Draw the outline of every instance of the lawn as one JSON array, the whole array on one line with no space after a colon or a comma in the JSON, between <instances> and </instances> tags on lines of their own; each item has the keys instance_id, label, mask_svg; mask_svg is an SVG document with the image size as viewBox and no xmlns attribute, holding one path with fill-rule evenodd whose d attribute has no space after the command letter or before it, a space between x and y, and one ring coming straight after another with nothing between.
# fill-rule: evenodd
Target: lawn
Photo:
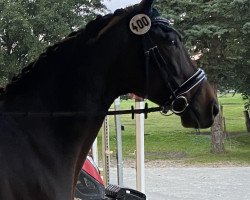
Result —
<instances>
[{"instance_id":1,"label":"lawn","mask_svg":"<svg viewBox=\"0 0 250 200\"><path fill-rule=\"evenodd\" d=\"M226 152L221 155L215 155L210 152L211 146L210 129L201 130L201 134L197 134L197 131L193 129L186 129L181 126L179 117L173 115L168 117L163 116L159 113L151 113L145 123L145 155L147 160L152 160L163 159L181 161L188 164L226 163L239 164L250 164L250 133L246 133L243 111L243 102L239 93L232 97L233 94L219 95L219 101L223 107L223 111L226 122L227 137L225 140L225 144ZM124 126L123 137L123 153L125 158L135 158L135 120L132 120L130 115L123 115L121 118L122 125ZM110 145L111 151L116 152L116 140L114 118L109 116L110 132ZM121 106L122 109L129 109L134 103L134 101L129 100L127 101L122 101ZM101 134L99 134L99 150L101 150ZM154 106L150 101L149 106ZM113 153L111 157L115 157L115 153Z\"/></svg>"}]
</instances>

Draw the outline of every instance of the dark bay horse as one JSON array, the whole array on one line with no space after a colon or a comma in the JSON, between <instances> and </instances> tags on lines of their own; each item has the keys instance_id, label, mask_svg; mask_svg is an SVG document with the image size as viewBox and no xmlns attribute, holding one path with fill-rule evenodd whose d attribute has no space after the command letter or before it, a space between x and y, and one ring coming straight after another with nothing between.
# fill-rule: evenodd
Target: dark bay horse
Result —
<instances>
[{"instance_id":1,"label":"dark bay horse","mask_svg":"<svg viewBox=\"0 0 250 200\"><path fill-rule=\"evenodd\" d=\"M153 0L143 0L140 4L124 9L117 10L114 14L99 17L87 24L86 28L71 34L62 41L50 47L29 65L2 90L0 97L0 200L68 200L73 199L75 186L81 166L102 124L104 118L112 102L119 96L130 92L149 99L166 109L171 109L181 117L183 126L188 127L203 128L211 126L214 118L218 111L215 96L205 77L204 71L193 66L189 56L183 46L180 34L170 26L167 20L160 17L157 11L152 8Z\"/></svg>"}]
</instances>

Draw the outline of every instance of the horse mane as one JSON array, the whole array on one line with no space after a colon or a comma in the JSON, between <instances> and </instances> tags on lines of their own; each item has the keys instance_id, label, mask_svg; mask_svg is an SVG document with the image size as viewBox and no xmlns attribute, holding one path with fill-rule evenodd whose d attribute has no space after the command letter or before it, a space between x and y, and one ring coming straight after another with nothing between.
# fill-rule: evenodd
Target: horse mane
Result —
<instances>
[{"instance_id":1,"label":"horse mane","mask_svg":"<svg viewBox=\"0 0 250 200\"><path fill-rule=\"evenodd\" d=\"M46 61L46 60L49 56L54 55L59 51L64 48L65 48L68 43L68 42L72 42L73 40L81 43L82 45L91 45L91 43L89 44L89 41L94 41L90 40L95 38L99 32L101 30L108 24L109 24L113 17L113 16L120 15L122 10L125 12L125 10L121 9L118 10L113 13L115 14L108 14L104 16L99 15L93 20L88 23L85 27L71 33L63 39L53 45L46 48L45 52L44 52L35 60L30 63L25 67L22 69L20 73L13 77L11 81L4 87L0 87L0 99L1 99L6 96L6 95L16 93L14 92L18 90L18 86L23 85L22 83L29 84L32 76L38 73L41 66L41 61Z\"/></svg>"}]
</instances>

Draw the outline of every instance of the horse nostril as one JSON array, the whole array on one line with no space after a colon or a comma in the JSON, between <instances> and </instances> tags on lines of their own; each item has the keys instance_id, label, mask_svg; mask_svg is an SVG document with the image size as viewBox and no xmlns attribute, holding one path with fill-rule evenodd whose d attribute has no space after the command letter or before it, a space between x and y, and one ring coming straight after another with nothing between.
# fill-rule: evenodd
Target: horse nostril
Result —
<instances>
[{"instance_id":1,"label":"horse nostril","mask_svg":"<svg viewBox=\"0 0 250 200\"><path fill-rule=\"evenodd\" d=\"M219 107L217 103L214 103L213 108L213 113L214 117L218 115L217 114L219 113Z\"/></svg>"}]
</instances>

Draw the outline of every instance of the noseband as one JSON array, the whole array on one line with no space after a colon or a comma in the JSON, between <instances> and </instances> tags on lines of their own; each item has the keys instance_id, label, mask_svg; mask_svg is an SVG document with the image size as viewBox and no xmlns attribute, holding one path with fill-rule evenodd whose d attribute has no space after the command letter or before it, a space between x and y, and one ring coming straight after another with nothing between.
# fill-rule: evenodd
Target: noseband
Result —
<instances>
[{"instance_id":1,"label":"noseband","mask_svg":"<svg viewBox=\"0 0 250 200\"><path fill-rule=\"evenodd\" d=\"M171 90L171 94L163 106L163 114L166 114L170 109L174 113L179 115L183 113L189 105L189 103L185 95L195 88L197 86L201 84L206 78L205 72L200 68L190 77L183 83L181 85L176 82L173 75L168 66L168 64L162 55L158 47L155 42L154 43L150 36L148 32L142 36L143 38L143 45L145 54L146 76L146 96L148 95L149 81L149 63L151 58L159 70L166 87ZM152 20L152 25L159 25L164 27L177 33L174 29L169 26L169 22L165 19L160 18L156 18Z\"/></svg>"}]
</instances>

